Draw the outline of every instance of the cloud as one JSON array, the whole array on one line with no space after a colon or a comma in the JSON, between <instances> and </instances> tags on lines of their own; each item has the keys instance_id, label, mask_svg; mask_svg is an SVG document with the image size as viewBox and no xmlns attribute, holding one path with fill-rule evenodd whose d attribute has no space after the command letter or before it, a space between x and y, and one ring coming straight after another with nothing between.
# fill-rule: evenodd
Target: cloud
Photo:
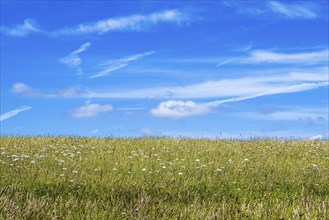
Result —
<instances>
[{"instance_id":1,"label":"cloud","mask_svg":"<svg viewBox=\"0 0 329 220\"><path fill-rule=\"evenodd\" d=\"M57 97L73 97L78 95L79 93L80 92L76 89L72 87L70 87L70 88L62 90L59 91L57 95Z\"/></svg>"},{"instance_id":2,"label":"cloud","mask_svg":"<svg viewBox=\"0 0 329 220\"><path fill-rule=\"evenodd\" d=\"M23 83L19 82L14 84L13 85L11 90L13 93L20 94L28 96L41 96L42 94L41 90L35 89Z\"/></svg>"},{"instance_id":3,"label":"cloud","mask_svg":"<svg viewBox=\"0 0 329 220\"><path fill-rule=\"evenodd\" d=\"M317 134L319 135L316 135L309 137L308 141L309 140L322 140L323 138L324 137L320 134Z\"/></svg>"},{"instance_id":4,"label":"cloud","mask_svg":"<svg viewBox=\"0 0 329 220\"><path fill-rule=\"evenodd\" d=\"M315 4L310 1L309 2L305 1L294 2L284 1L278 2L280 1L260 1L255 4L251 7L249 3L247 2L223 1L221 5L228 7L233 8L240 14L259 18L267 18L266 14L267 15L272 16L271 18L273 19L273 14L277 14L281 17L285 17L289 19L314 19L318 17L315 11L317 8L316 4Z\"/></svg>"},{"instance_id":5,"label":"cloud","mask_svg":"<svg viewBox=\"0 0 329 220\"><path fill-rule=\"evenodd\" d=\"M137 132L142 135L148 137L154 137L161 136L161 132L148 128L141 128L143 129L138 129Z\"/></svg>"},{"instance_id":6,"label":"cloud","mask_svg":"<svg viewBox=\"0 0 329 220\"><path fill-rule=\"evenodd\" d=\"M140 31L145 30L160 23L174 23L179 24L184 21L189 19L188 15L182 11L177 9L160 11L153 13L145 15L135 15L123 17L113 18L102 20L92 23L87 23L81 24L76 27L70 28L66 28L55 32L55 34L66 35L70 35L89 34L96 33L101 34L112 31Z\"/></svg>"},{"instance_id":7,"label":"cloud","mask_svg":"<svg viewBox=\"0 0 329 220\"><path fill-rule=\"evenodd\" d=\"M99 129L95 129L90 132L93 134L97 134L100 130Z\"/></svg>"},{"instance_id":8,"label":"cloud","mask_svg":"<svg viewBox=\"0 0 329 220\"><path fill-rule=\"evenodd\" d=\"M142 53L124 57L124 58L112 60L103 61L101 64L102 67L103 65L103 70L96 74L90 77L91 78L96 78L105 76L112 72L125 67L128 66L129 63L133 61L136 61L143 58L143 57L148 56L155 53L154 51L147 51L149 52Z\"/></svg>"},{"instance_id":9,"label":"cloud","mask_svg":"<svg viewBox=\"0 0 329 220\"><path fill-rule=\"evenodd\" d=\"M32 33L40 33L42 32L37 26L34 20L32 19L25 19L23 24L18 25L10 27L2 26L1 27L1 32L7 35L19 37L23 37L28 35Z\"/></svg>"},{"instance_id":10,"label":"cloud","mask_svg":"<svg viewBox=\"0 0 329 220\"><path fill-rule=\"evenodd\" d=\"M246 113L245 115L252 118L264 120L285 121L297 121L306 122L309 124L314 124L314 122L321 122L328 121L328 109L326 108L312 108L301 107L297 108L292 108L285 110L278 110L271 112L269 112L266 114Z\"/></svg>"},{"instance_id":11,"label":"cloud","mask_svg":"<svg viewBox=\"0 0 329 220\"><path fill-rule=\"evenodd\" d=\"M234 58L230 58L219 63L217 67L230 63L241 64L262 64L266 63L281 64L290 64L311 65L320 63L324 63L328 62L329 50L327 49L318 51L301 53L278 53L266 50L255 50L250 52L249 56L245 57Z\"/></svg>"},{"instance_id":12,"label":"cloud","mask_svg":"<svg viewBox=\"0 0 329 220\"><path fill-rule=\"evenodd\" d=\"M109 112L113 110L113 108L112 106L108 104L106 105L102 105L95 103L86 103L85 105L71 110L70 113L73 118L89 118L94 117L100 114L100 113Z\"/></svg>"},{"instance_id":13,"label":"cloud","mask_svg":"<svg viewBox=\"0 0 329 220\"><path fill-rule=\"evenodd\" d=\"M278 14L285 15L286 17L293 18L298 18L313 19L317 17L317 14L310 9L306 4L302 4L302 2L296 3L290 3L286 4L280 3L276 1L269 1L268 3L268 7L274 12Z\"/></svg>"},{"instance_id":14,"label":"cloud","mask_svg":"<svg viewBox=\"0 0 329 220\"><path fill-rule=\"evenodd\" d=\"M120 92L95 91L91 91L81 96L87 98L145 98L180 99L214 98L225 97L244 97L286 93L291 92L303 91L328 86L328 76L327 67L322 67L320 68L312 68L308 70L306 69L303 71L286 72L275 70L263 76L253 76L249 77L208 81L200 83L180 86L155 87L139 89L132 89Z\"/></svg>"},{"instance_id":15,"label":"cloud","mask_svg":"<svg viewBox=\"0 0 329 220\"><path fill-rule=\"evenodd\" d=\"M202 104L196 104L195 102L191 101L180 101L170 100L168 101L162 102L155 108L150 111L153 116L157 117L161 117L175 119L180 119L192 116L204 114L209 112L210 110L206 105Z\"/></svg>"},{"instance_id":16,"label":"cloud","mask_svg":"<svg viewBox=\"0 0 329 220\"><path fill-rule=\"evenodd\" d=\"M3 114L1 114L0 119L0 121L3 121L8 119L20 113L21 112L26 111L32 109L32 107L28 106L22 106L18 108L11 111L7 112Z\"/></svg>"},{"instance_id":17,"label":"cloud","mask_svg":"<svg viewBox=\"0 0 329 220\"><path fill-rule=\"evenodd\" d=\"M231 98L204 103L196 103L192 101L186 101L188 102L169 100L171 101L162 102L155 108L151 110L151 115L158 117L164 117L168 118L177 119L183 118L191 116L204 114L210 112L214 108L216 108L225 103L237 102L252 99L259 97L278 94L282 94L299 92L319 88L324 86L328 86L329 84L327 81L322 83L306 83L295 85L288 86L281 88L277 88L264 92L252 95L235 97ZM300 114L299 117L300 120L304 120L310 117L306 114ZM278 114L277 112L272 114L272 116ZM289 114L292 116L297 117L297 115ZM269 117L267 114L265 117Z\"/></svg>"},{"instance_id":18,"label":"cloud","mask_svg":"<svg viewBox=\"0 0 329 220\"><path fill-rule=\"evenodd\" d=\"M81 75L82 74L82 70L80 66L82 62L82 60L79 56L79 54L85 51L90 47L91 43L89 42L87 42L80 46L80 48L72 52L67 56L63 58L60 58L59 61L60 62L67 65L71 68L76 70L77 75Z\"/></svg>"}]
</instances>

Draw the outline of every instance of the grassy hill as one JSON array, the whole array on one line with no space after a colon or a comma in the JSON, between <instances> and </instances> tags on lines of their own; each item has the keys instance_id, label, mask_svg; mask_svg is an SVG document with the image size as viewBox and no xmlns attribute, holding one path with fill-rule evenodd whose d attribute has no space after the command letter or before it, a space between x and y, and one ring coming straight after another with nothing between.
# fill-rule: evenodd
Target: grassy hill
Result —
<instances>
[{"instance_id":1,"label":"grassy hill","mask_svg":"<svg viewBox=\"0 0 329 220\"><path fill-rule=\"evenodd\" d=\"M63 137L0 137L0 219L329 219L329 141L296 141L264 140L243 141L233 140L200 140L166 139L102 139Z\"/></svg>"}]
</instances>

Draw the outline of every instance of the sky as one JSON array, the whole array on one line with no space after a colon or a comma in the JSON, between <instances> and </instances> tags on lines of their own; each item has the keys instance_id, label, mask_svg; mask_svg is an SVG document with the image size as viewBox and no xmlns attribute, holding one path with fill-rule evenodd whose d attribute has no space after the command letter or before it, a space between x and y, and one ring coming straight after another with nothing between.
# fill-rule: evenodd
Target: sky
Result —
<instances>
[{"instance_id":1,"label":"sky","mask_svg":"<svg viewBox=\"0 0 329 220\"><path fill-rule=\"evenodd\" d=\"M158 136L204 138L283 138L328 139L328 104L329 62L328 1L110 1L1 1L1 67L1 105L1 135L67 135L97 137L133 137Z\"/></svg>"}]
</instances>

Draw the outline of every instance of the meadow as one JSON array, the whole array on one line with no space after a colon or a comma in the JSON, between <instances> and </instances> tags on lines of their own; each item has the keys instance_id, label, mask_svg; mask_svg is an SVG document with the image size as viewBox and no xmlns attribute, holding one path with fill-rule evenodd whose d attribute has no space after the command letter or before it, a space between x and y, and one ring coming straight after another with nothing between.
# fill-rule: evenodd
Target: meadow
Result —
<instances>
[{"instance_id":1,"label":"meadow","mask_svg":"<svg viewBox=\"0 0 329 220\"><path fill-rule=\"evenodd\" d=\"M0 219L329 219L329 141L278 140L264 139L246 141L234 140L203 140L156 138L124 139L102 138L104 139L71 137L23 137L1 136L0 141Z\"/></svg>"}]
</instances>

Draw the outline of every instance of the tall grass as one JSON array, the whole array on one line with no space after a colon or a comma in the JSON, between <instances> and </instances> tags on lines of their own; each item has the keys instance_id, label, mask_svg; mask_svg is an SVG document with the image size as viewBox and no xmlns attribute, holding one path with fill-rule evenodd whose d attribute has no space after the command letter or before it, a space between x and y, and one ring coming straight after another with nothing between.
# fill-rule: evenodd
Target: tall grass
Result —
<instances>
[{"instance_id":1,"label":"tall grass","mask_svg":"<svg viewBox=\"0 0 329 220\"><path fill-rule=\"evenodd\" d=\"M252 141L160 139L102 139L63 137L10 137L2 136L0 140L0 219L329 219L329 141L300 141L256 140Z\"/></svg>"}]
</instances>

